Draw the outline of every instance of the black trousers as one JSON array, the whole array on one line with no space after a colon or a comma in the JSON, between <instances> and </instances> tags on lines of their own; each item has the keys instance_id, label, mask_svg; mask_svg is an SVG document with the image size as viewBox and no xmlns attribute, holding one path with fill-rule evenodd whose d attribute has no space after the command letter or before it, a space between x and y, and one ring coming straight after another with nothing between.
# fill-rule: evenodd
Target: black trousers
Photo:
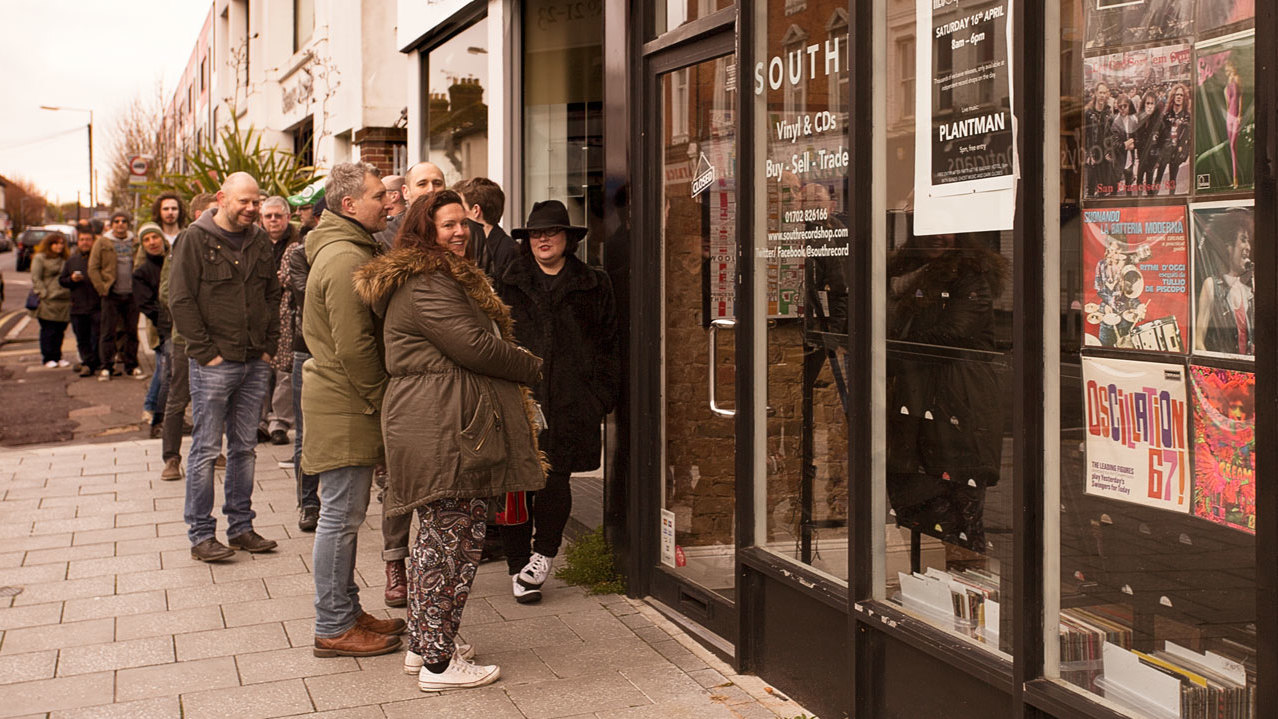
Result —
<instances>
[{"instance_id":1,"label":"black trousers","mask_svg":"<svg viewBox=\"0 0 1278 719\"><path fill-rule=\"evenodd\" d=\"M42 319L38 319L39 327L39 344L43 362L59 361L63 358L61 349L68 322Z\"/></svg>"},{"instance_id":2,"label":"black trousers","mask_svg":"<svg viewBox=\"0 0 1278 719\"><path fill-rule=\"evenodd\" d=\"M123 323L123 345L120 349L123 356L123 367L125 374L129 373L138 366L138 329L139 312L133 302L132 295L119 295L109 292L102 300L100 332L100 357L102 369L113 369L117 350L116 327L118 323Z\"/></svg>"},{"instance_id":3,"label":"black trousers","mask_svg":"<svg viewBox=\"0 0 1278 719\"><path fill-rule=\"evenodd\" d=\"M186 409L190 402L189 377L189 365L184 343L174 343L170 338L170 378L167 397L163 410L162 439L162 459L166 461L179 457Z\"/></svg>"},{"instance_id":4,"label":"black trousers","mask_svg":"<svg viewBox=\"0 0 1278 719\"><path fill-rule=\"evenodd\" d=\"M100 312L96 312L89 314L70 314L70 323L76 339L80 362L91 369L96 371L100 365L99 353Z\"/></svg>"},{"instance_id":5,"label":"black trousers","mask_svg":"<svg viewBox=\"0 0 1278 719\"><path fill-rule=\"evenodd\" d=\"M500 525L500 531L510 574L517 574L528 562L533 551L548 557L556 556L562 542L563 532L571 512L572 504L570 473L551 470L548 474L545 489L529 493L530 521L517 525Z\"/></svg>"}]
</instances>

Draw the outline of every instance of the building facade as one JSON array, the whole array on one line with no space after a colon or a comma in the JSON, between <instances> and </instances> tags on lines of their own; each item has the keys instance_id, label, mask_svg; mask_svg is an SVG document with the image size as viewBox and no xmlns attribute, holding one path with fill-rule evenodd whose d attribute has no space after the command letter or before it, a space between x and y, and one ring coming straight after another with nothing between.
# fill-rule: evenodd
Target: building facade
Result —
<instances>
[{"instance_id":1,"label":"building facade","mask_svg":"<svg viewBox=\"0 0 1278 719\"><path fill-rule=\"evenodd\" d=\"M1278 324L1274 242L1273 124L1276 9L1246 0L1116 2L985 0L555 2L551 0L400 0L394 43L406 55L407 160L433 160L451 181L485 173L507 189L506 227L518 226L534 201L560 198L590 231L584 255L612 275L626 336L623 401L606 423L605 520L635 596L645 597L715 651L826 717L1262 717L1278 712L1277 489L1256 478L1278 462L1273 444L1255 441L1278 430Z\"/></svg>"}]
</instances>

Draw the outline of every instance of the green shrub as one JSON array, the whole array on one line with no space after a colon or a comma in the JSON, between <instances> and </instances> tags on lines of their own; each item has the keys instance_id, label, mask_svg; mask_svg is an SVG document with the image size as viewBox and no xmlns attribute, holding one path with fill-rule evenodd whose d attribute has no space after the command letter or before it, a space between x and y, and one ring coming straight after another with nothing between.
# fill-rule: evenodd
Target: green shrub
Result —
<instances>
[{"instance_id":1,"label":"green shrub","mask_svg":"<svg viewBox=\"0 0 1278 719\"><path fill-rule=\"evenodd\" d=\"M602 527L599 527L571 543L566 550L564 564L556 571L555 576L569 584L586 588L589 594L623 594L626 590L625 580L615 569L610 545L604 535Z\"/></svg>"}]
</instances>

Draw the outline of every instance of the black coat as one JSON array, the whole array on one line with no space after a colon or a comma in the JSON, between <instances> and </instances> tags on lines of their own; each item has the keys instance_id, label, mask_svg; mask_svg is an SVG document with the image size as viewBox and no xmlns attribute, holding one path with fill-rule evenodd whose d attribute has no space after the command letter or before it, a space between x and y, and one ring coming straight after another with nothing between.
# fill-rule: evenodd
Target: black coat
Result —
<instances>
[{"instance_id":1,"label":"black coat","mask_svg":"<svg viewBox=\"0 0 1278 719\"><path fill-rule=\"evenodd\" d=\"M155 324L161 343L169 338L172 332L172 320L168 308L158 301L162 268L167 259L167 255L152 255L144 253L144 258L136 266L133 273L133 300L139 312Z\"/></svg>"},{"instance_id":2,"label":"black coat","mask_svg":"<svg viewBox=\"0 0 1278 719\"><path fill-rule=\"evenodd\" d=\"M599 467L601 450L600 423L614 406L618 388L617 325L614 297L609 276L570 255L549 293L538 286L535 264L526 243L504 274L498 294L511 308L516 341L543 359L542 380L533 390L549 425L540 437L540 448L545 451L553 470L564 472L590 471Z\"/></svg>"},{"instance_id":3,"label":"black coat","mask_svg":"<svg viewBox=\"0 0 1278 719\"><path fill-rule=\"evenodd\" d=\"M474 260L491 280L497 285L511 265L520 255L520 246L498 225L493 225L492 230L485 235L482 224L469 220L472 236L471 245L474 251Z\"/></svg>"},{"instance_id":4,"label":"black coat","mask_svg":"<svg viewBox=\"0 0 1278 719\"><path fill-rule=\"evenodd\" d=\"M59 284L71 290L71 315L91 315L100 312L101 297L94 288L89 278L88 271L88 256L80 253L77 248L64 263L59 279ZM70 278L74 271L82 272L82 280L75 281Z\"/></svg>"}]
</instances>

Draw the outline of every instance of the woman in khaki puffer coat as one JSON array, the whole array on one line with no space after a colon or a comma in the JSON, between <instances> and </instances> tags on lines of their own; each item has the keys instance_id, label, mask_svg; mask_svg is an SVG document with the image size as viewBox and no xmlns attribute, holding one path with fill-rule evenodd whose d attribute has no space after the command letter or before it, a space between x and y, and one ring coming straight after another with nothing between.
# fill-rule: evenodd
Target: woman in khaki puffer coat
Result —
<instances>
[{"instance_id":1,"label":"woman in khaki puffer coat","mask_svg":"<svg viewBox=\"0 0 1278 719\"><path fill-rule=\"evenodd\" d=\"M70 290L59 283L59 275L68 256L66 237L60 233L52 233L46 237L37 250L31 266L31 278L33 290L41 301L34 313L40 325L39 341L43 363L46 368L66 367L70 364L62 358L61 346L70 317L71 299Z\"/></svg>"},{"instance_id":2,"label":"woman in khaki puffer coat","mask_svg":"<svg viewBox=\"0 0 1278 719\"><path fill-rule=\"evenodd\" d=\"M416 510L420 519L419 532L408 561L409 650L404 667L418 670L419 687L425 691L482 686L498 679L499 667L469 663L469 647L455 645L455 637L483 547L488 498L518 491L535 491L545 485L545 467L532 422L537 410L527 387L540 379L541 360L514 343L509 312L495 294L481 270L465 254L470 235L460 195L443 190L412 204L390 252L367 263L355 275L355 290L382 320L388 381L381 412L388 473L387 514L395 517Z\"/></svg>"}]
</instances>

